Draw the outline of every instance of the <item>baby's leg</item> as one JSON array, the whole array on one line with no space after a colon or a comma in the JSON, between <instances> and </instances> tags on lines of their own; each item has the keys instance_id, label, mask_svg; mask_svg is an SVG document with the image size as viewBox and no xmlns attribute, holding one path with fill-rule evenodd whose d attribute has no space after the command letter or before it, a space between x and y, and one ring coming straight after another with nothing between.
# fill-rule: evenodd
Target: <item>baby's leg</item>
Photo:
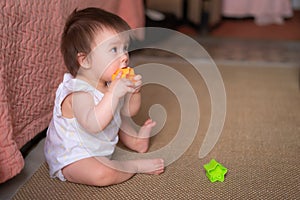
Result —
<instances>
[{"instance_id":1,"label":"baby's leg","mask_svg":"<svg viewBox=\"0 0 300 200\"><path fill-rule=\"evenodd\" d=\"M152 128L156 125L156 122L155 122L150 119L148 119L140 129L138 133L132 128L129 121L126 121L129 119L124 119L122 123L121 129L119 135L120 139L127 147L140 153L146 153L149 147L149 140Z\"/></svg>"},{"instance_id":2,"label":"baby's leg","mask_svg":"<svg viewBox=\"0 0 300 200\"><path fill-rule=\"evenodd\" d=\"M104 186L121 183L131 178L134 174L135 173L130 173L126 172L118 171L113 168L109 167L93 157L89 158L85 158L70 164L62 169L62 172L64 176L67 180L71 182L89 185L100 186Z\"/></svg>"},{"instance_id":3,"label":"baby's leg","mask_svg":"<svg viewBox=\"0 0 300 200\"><path fill-rule=\"evenodd\" d=\"M159 174L164 171L164 164L162 159L137 160L125 161L120 161L110 160L104 157L96 158L92 157L77 161L63 168L62 172L66 179L71 182L90 185L99 186L106 186L121 183L129 179L136 173Z\"/></svg>"},{"instance_id":4,"label":"baby's leg","mask_svg":"<svg viewBox=\"0 0 300 200\"><path fill-rule=\"evenodd\" d=\"M164 163L163 159L143 159L139 160L130 160L126 161L108 160L102 160L103 163L108 166L117 170L118 171L120 171L128 173L137 173L152 174L156 175L161 174L164 170Z\"/></svg>"}]
</instances>

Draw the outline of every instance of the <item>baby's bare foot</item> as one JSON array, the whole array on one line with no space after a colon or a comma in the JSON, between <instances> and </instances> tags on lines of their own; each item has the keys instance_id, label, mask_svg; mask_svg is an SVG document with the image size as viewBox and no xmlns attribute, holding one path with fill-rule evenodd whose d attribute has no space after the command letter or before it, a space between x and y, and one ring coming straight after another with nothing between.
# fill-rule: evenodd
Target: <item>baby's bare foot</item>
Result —
<instances>
[{"instance_id":1,"label":"baby's bare foot","mask_svg":"<svg viewBox=\"0 0 300 200\"><path fill-rule=\"evenodd\" d=\"M152 128L156 125L156 122L152 121L152 119L148 119L140 129L138 135L136 149L136 151L140 153L146 153L149 147L149 140Z\"/></svg>"},{"instance_id":2,"label":"baby's bare foot","mask_svg":"<svg viewBox=\"0 0 300 200\"><path fill-rule=\"evenodd\" d=\"M139 134L139 138L149 138L151 133L152 128L156 125L156 122L152 121L152 119L148 119L140 129Z\"/></svg>"},{"instance_id":3,"label":"baby's bare foot","mask_svg":"<svg viewBox=\"0 0 300 200\"><path fill-rule=\"evenodd\" d=\"M137 160L138 172L138 173L142 173L158 175L164 172L164 160L162 159L147 159L145 160Z\"/></svg>"}]
</instances>

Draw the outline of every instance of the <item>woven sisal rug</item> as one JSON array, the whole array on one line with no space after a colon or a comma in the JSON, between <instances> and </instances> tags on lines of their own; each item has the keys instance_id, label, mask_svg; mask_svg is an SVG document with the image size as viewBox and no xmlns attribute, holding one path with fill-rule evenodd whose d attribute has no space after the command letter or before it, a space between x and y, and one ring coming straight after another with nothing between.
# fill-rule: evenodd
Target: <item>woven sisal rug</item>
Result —
<instances>
[{"instance_id":1,"label":"woven sisal rug","mask_svg":"<svg viewBox=\"0 0 300 200\"><path fill-rule=\"evenodd\" d=\"M176 199L300 199L300 111L299 68L275 68L271 66L263 68L253 67L241 67L223 66L219 67L221 73L224 80L227 96L227 112L225 124L221 135L213 150L203 159L198 159L198 153L208 126L210 118L210 98L205 84L200 76L196 76L192 68L187 64L176 63L171 65L186 76L193 86L198 96L201 113L200 124L197 135L189 149L179 159L167 166L164 173L158 176L138 174L128 181L117 185L106 187L95 187L65 182L49 178L47 166L44 162L41 166L26 184L22 186L13 199L17 200L32 199ZM166 109L167 119L165 125L158 135L151 138L151 152L169 144L177 130L180 119L180 110L176 96L166 88L155 84L149 85L142 88L143 100L143 108L140 113L135 119L136 123L140 123L146 119L149 107L153 104L160 104ZM213 158L223 164L228 170L224 182L216 182L212 183L207 179L203 166Z\"/></svg>"}]
</instances>

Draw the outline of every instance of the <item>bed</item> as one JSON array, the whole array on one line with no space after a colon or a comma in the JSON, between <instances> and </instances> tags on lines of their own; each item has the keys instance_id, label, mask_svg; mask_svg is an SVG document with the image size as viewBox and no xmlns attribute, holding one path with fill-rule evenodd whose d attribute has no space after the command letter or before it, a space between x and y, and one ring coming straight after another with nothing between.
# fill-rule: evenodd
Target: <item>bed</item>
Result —
<instances>
[{"instance_id":1,"label":"bed","mask_svg":"<svg viewBox=\"0 0 300 200\"><path fill-rule=\"evenodd\" d=\"M135 28L144 26L144 12L142 0L112 0L108 1L102 0L67 0L35 1L21 0L19 1L7 0L0 1L1 13L1 28L0 32L1 42L0 77L0 183L2 183L17 175L24 168L24 159L20 151L20 149L41 132L46 129L51 119L52 111L56 88L61 81L66 70L59 49L60 37L66 17L76 8L82 8L92 6L99 7L117 14L127 21L132 28ZM137 33L137 37L142 38L144 33Z\"/></svg>"}]
</instances>

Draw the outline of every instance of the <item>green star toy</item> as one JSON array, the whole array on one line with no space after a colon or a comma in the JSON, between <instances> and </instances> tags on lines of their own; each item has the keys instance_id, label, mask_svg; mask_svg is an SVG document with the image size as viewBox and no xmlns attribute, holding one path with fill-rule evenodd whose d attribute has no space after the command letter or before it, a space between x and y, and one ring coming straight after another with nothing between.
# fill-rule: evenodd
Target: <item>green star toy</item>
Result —
<instances>
[{"instance_id":1,"label":"green star toy","mask_svg":"<svg viewBox=\"0 0 300 200\"><path fill-rule=\"evenodd\" d=\"M227 170L223 165L219 163L214 159L212 159L209 163L204 165L205 171L206 169L206 175L211 182L215 182L218 181L222 182L224 181L224 177L227 172Z\"/></svg>"}]
</instances>

